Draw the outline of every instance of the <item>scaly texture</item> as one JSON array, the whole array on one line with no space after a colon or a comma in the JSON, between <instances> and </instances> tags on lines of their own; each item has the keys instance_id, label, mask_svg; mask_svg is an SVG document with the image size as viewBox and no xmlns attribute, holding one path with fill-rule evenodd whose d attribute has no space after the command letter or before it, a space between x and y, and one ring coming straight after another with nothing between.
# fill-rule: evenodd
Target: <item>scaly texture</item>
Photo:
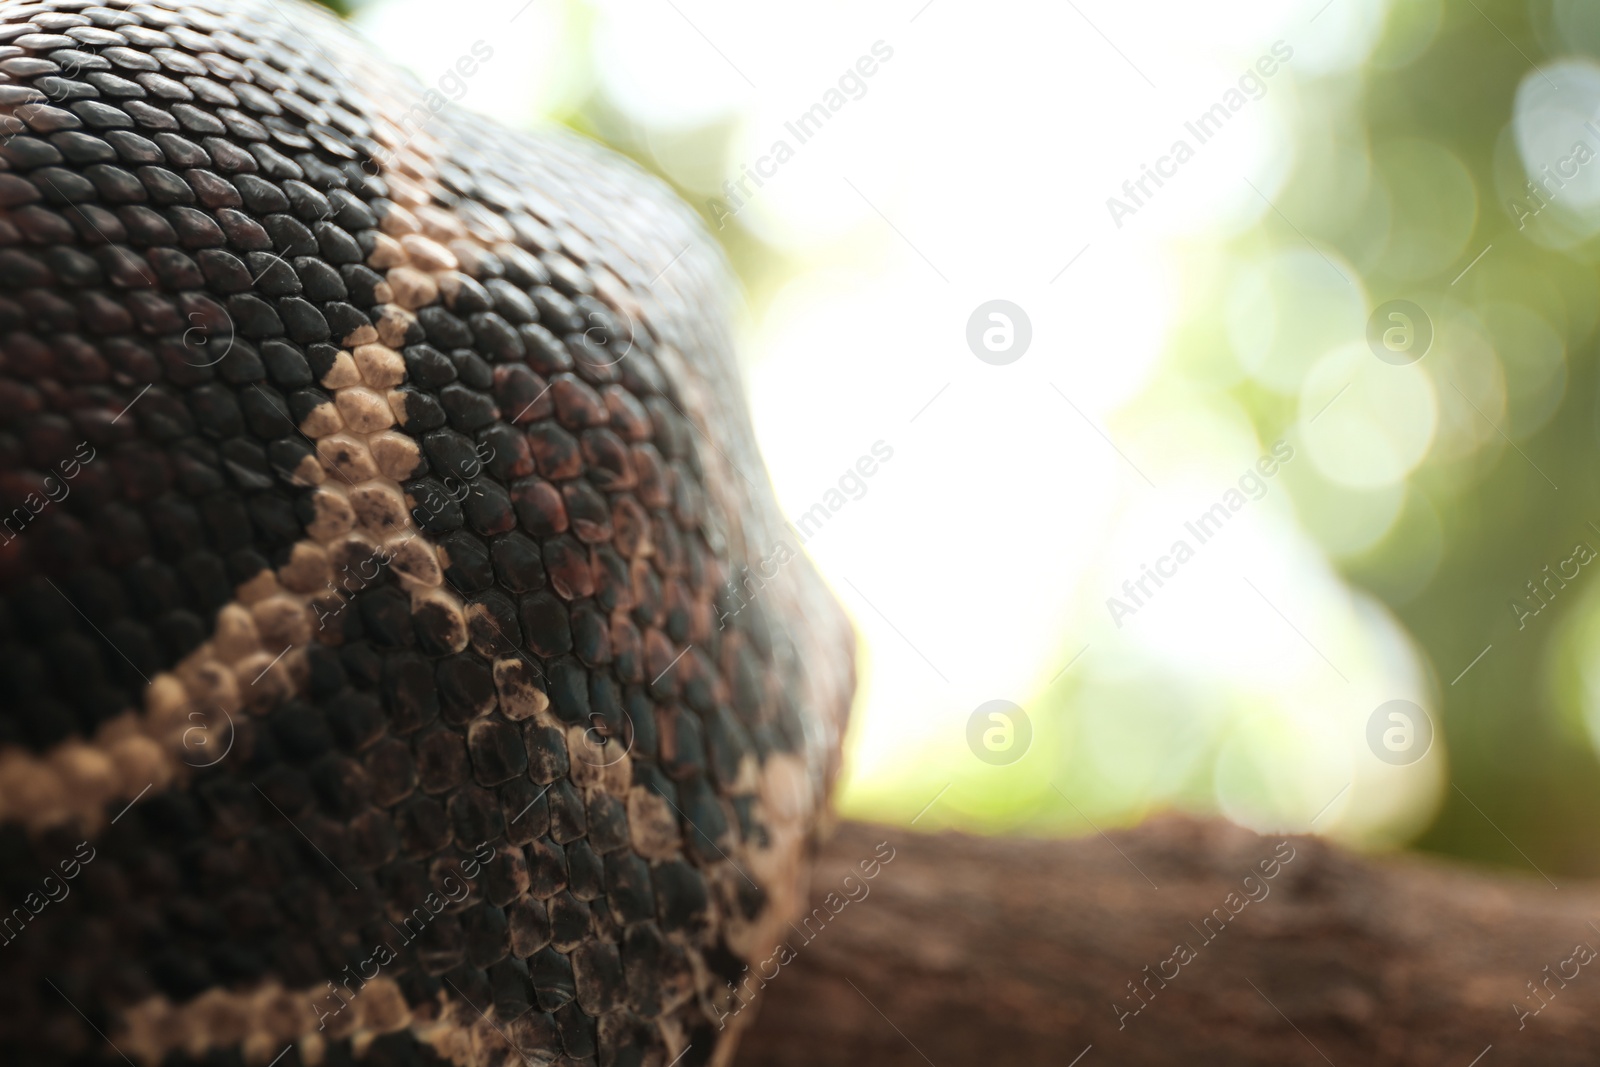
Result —
<instances>
[{"instance_id":1,"label":"scaly texture","mask_svg":"<svg viewBox=\"0 0 1600 1067\"><path fill-rule=\"evenodd\" d=\"M773 551L783 530L752 439L728 337L728 271L691 213L636 168L569 135L515 136L448 107L378 61L331 16L279 0L206 0L198 5L0 1L0 904L0 971L7 993L0 1040L20 1061L297 1064L724 1064L732 1054L732 993L802 900L852 686L850 630L807 563Z\"/></svg>"}]
</instances>

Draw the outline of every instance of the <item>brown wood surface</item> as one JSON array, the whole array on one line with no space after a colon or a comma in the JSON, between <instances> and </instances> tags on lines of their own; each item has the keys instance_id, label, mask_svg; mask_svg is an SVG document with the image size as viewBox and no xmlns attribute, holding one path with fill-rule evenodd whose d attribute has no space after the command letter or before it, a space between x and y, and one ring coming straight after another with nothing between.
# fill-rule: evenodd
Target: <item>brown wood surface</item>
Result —
<instances>
[{"instance_id":1,"label":"brown wood surface","mask_svg":"<svg viewBox=\"0 0 1600 1067\"><path fill-rule=\"evenodd\" d=\"M1261 837L1228 824L1169 817L1130 831L1066 841L979 838L845 822L823 848L812 890L821 913L788 942L794 958L754 968L771 977L741 1047L739 1065L1103 1065L1539 1065L1600 1064L1600 958L1600 884L1468 869L1417 857L1367 858L1304 837ZM895 857L865 880L861 865L885 841ZM1257 866L1290 853L1269 880ZM1129 986L1149 981L1142 1011ZM1187 964L1174 961L1180 943L1193 951Z\"/></svg>"}]
</instances>

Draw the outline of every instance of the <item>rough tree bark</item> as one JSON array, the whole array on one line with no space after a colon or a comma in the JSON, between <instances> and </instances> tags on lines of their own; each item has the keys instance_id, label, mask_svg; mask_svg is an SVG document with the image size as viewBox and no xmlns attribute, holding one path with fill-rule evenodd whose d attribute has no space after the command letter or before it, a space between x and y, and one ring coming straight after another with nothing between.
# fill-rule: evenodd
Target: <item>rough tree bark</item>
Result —
<instances>
[{"instance_id":1,"label":"rough tree bark","mask_svg":"<svg viewBox=\"0 0 1600 1067\"><path fill-rule=\"evenodd\" d=\"M812 895L825 914L792 938L793 960L775 970L738 1060L746 1065L854 1064L959 1067L970 1064L1184 1065L1385 1064L1561 1067L1600 1062L1600 886L1483 872L1414 857L1368 860L1306 837L1262 837L1230 825L1168 817L1132 831L1068 841L989 839L844 823L822 851ZM858 869L886 841L895 857L866 882ZM1260 866L1294 851L1268 881ZM1180 943L1191 949L1188 963L1173 954Z\"/></svg>"}]
</instances>

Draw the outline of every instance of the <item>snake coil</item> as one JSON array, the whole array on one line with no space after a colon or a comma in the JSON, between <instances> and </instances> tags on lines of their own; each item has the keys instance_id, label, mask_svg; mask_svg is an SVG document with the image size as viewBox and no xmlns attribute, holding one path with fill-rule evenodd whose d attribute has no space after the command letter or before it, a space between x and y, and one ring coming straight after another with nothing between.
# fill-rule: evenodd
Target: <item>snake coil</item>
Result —
<instances>
[{"instance_id":1,"label":"snake coil","mask_svg":"<svg viewBox=\"0 0 1600 1067\"><path fill-rule=\"evenodd\" d=\"M693 214L639 169L569 134L516 135L454 108L386 66L331 16L287 0L2 0L0 10L0 971L6 992L0 1042L18 1064L696 1064L729 1062L752 961L765 956L801 900L853 684L850 628L804 558L752 578L785 531L754 445L729 336L730 275Z\"/></svg>"}]
</instances>

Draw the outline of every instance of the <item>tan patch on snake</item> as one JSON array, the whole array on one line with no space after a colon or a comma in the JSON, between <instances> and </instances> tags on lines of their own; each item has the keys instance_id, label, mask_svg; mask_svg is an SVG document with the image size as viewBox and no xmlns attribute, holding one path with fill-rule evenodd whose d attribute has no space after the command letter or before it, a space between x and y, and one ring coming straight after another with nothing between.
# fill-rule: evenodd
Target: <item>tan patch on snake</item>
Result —
<instances>
[{"instance_id":1,"label":"tan patch on snake","mask_svg":"<svg viewBox=\"0 0 1600 1067\"><path fill-rule=\"evenodd\" d=\"M334 395L306 418L300 429L317 450L291 474L291 483L312 488L314 512L307 538L294 546L287 563L236 587L235 600L217 612L213 634L178 665L149 679L142 713L129 709L101 726L91 738L67 740L43 755L12 745L0 751L0 820L20 823L32 831L74 822L90 835L102 830L113 802L132 801L184 781L192 770L218 763L231 740L230 723L242 715L260 715L302 691L306 683L305 648L313 641L336 640L328 625L386 566L411 598L414 613L429 606L453 652L467 647L468 631L461 599L445 585L439 551L417 528L400 485L422 462L416 441L392 428L404 415L394 390L405 378L404 360L390 348L365 340L352 351L342 351L320 383ZM517 706L525 709L547 701L529 677L518 684Z\"/></svg>"},{"instance_id":2,"label":"tan patch on snake","mask_svg":"<svg viewBox=\"0 0 1600 1067\"><path fill-rule=\"evenodd\" d=\"M412 1036L457 1067L499 1067L512 1064L547 1067L560 1057L547 1043L551 1035L535 1021L542 1013L530 1012L514 1020L491 1021L479 1008L441 991L437 1003L409 1008L397 982L381 975L364 983L335 1015L318 1007L334 996L325 990L288 990L275 980L241 992L216 987L181 1005L159 995L123 1011L110 1037L117 1047L138 1062L155 1065L175 1051L199 1058L211 1049L240 1046L245 1062L253 1067L268 1065L291 1044L298 1045L302 1061L312 1066L323 1062L326 1041L349 1039L358 1059L378 1035L409 1029ZM669 1013L682 1005L679 999L655 1025L674 1058L687 1048L687 1035ZM663 1058L654 1067L664 1067L675 1060Z\"/></svg>"},{"instance_id":3,"label":"tan patch on snake","mask_svg":"<svg viewBox=\"0 0 1600 1067\"><path fill-rule=\"evenodd\" d=\"M197 1059L213 1049L239 1044L246 1062L258 1066L270 1063L292 1043L299 1043L303 1062L321 1063L325 1040L351 1038L358 1056L375 1037L412 1026L413 1014L395 980L380 976L366 982L337 1015L319 1016L318 1001L328 1001L330 994L322 990L290 991L274 980L247 991L212 988L180 1006L159 995L120 1012L120 1024L111 1037L118 1048L144 1063L156 1064L177 1050Z\"/></svg>"}]
</instances>

